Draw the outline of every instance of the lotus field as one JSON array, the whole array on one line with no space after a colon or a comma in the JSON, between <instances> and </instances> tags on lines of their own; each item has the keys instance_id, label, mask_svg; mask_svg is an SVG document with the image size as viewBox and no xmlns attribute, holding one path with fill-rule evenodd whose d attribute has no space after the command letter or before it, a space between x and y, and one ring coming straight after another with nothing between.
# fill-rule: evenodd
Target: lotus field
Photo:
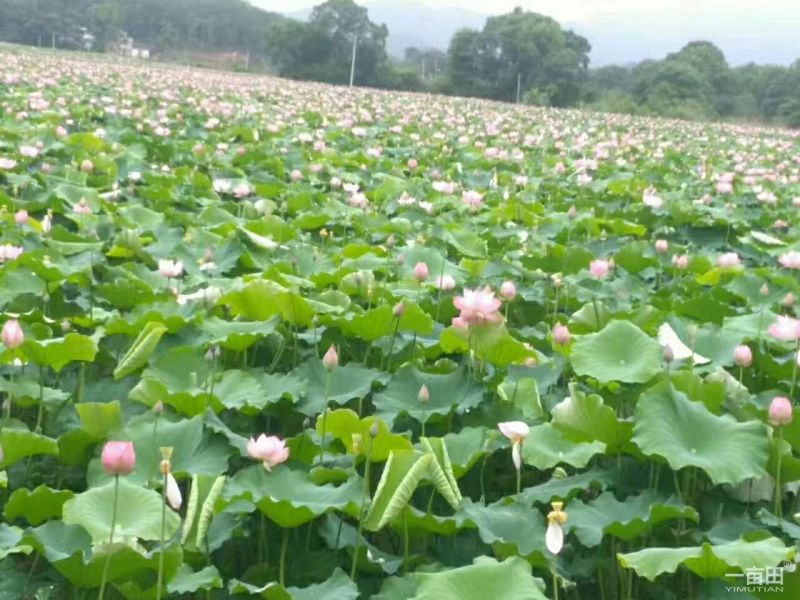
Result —
<instances>
[{"instance_id":1,"label":"lotus field","mask_svg":"<svg viewBox=\"0 0 800 600\"><path fill-rule=\"evenodd\" d=\"M795 418L800 340L794 297L800 297L800 139L797 132L655 120L298 83L269 78L4 47L0 51L0 363L0 598L210 598L440 600L799 598L795 553L800 534L800 418Z\"/></svg>"}]
</instances>

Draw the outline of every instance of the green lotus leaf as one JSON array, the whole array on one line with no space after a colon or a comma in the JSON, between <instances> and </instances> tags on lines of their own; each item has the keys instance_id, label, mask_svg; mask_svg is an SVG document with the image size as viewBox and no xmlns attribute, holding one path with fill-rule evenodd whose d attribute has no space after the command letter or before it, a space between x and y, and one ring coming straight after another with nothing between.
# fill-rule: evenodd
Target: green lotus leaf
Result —
<instances>
[{"instance_id":1,"label":"green lotus leaf","mask_svg":"<svg viewBox=\"0 0 800 600\"><path fill-rule=\"evenodd\" d=\"M129 482L124 477L120 477L116 524L114 531L114 540L132 544L139 540L147 541L160 539L161 532L162 502L161 494L144 488ZM94 543L108 543L114 502L114 492L115 484L112 482L100 487L92 488L66 501L63 506L63 523L82 526L91 536ZM166 536L171 537L179 527L181 519L175 512L168 508L166 512Z\"/></svg>"},{"instance_id":2,"label":"green lotus leaf","mask_svg":"<svg viewBox=\"0 0 800 600\"><path fill-rule=\"evenodd\" d=\"M616 555L622 567L633 569L640 576L652 581L662 573L674 573L679 566L683 565L703 579L722 578L730 574L750 568L762 569L776 566L794 557L795 551L794 547L786 547L780 539L772 537L751 542L741 540L719 545L705 543L698 547L660 548L648 548L632 553Z\"/></svg>"},{"instance_id":3,"label":"green lotus leaf","mask_svg":"<svg viewBox=\"0 0 800 600\"><path fill-rule=\"evenodd\" d=\"M38 365L51 368L58 373L68 364L74 361L93 362L98 349L97 344L92 338L76 333L68 333L64 338L53 338L45 340L26 340L22 347L24 353L30 360Z\"/></svg>"},{"instance_id":4,"label":"green lotus leaf","mask_svg":"<svg viewBox=\"0 0 800 600\"><path fill-rule=\"evenodd\" d=\"M663 351L659 343L629 321L620 321L616 320L611 322L599 332L580 337L573 345L571 355L571 362L576 374L594 378L603 383L614 381L633 383L643 383L649 381L663 369Z\"/></svg>"},{"instance_id":5,"label":"green lotus leaf","mask_svg":"<svg viewBox=\"0 0 800 600\"><path fill-rule=\"evenodd\" d=\"M766 474L766 467L769 456L769 439L767 427L759 421L738 422L730 415L717 416L708 411L703 403L691 401L668 382L662 382L646 391L637 401L633 441L646 455L658 455L664 458L675 471L689 465L703 469L715 484L726 483L735 483L751 478L757 478Z\"/></svg>"},{"instance_id":6,"label":"green lotus leaf","mask_svg":"<svg viewBox=\"0 0 800 600\"><path fill-rule=\"evenodd\" d=\"M58 455L59 449L56 440L44 436L24 429L22 424L12 422L11 426L5 426L0 431L0 446L3 450L3 457L0 461L0 469L4 469L24 458L36 455Z\"/></svg>"},{"instance_id":7,"label":"green lotus leaf","mask_svg":"<svg viewBox=\"0 0 800 600\"><path fill-rule=\"evenodd\" d=\"M496 597L505 600L546 600L544 593L544 582L532 576L530 566L526 561L516 557L500 562L488 557L477 557L472 565L431 573L416 573L418 585L415 595L412 600L483 600Z\"/></svg>"},{"instance_id":8,"label":"green lotus leaf","mask_svg":"<svg viewBox=\"0 0 800 600\"><path fill-rule=\"evenodd\" d=\"M172 594L185 594L204 590L219 589L223 588L223 581L216 567L212 566L208 566L198 571L194 571L184 563L167 583L167 591Z\"/></svg>"},{"instance_id":9,"label":"green lotus leaf","mask_svg":"<svg viewBox=\"0 0 800 600\"><path fill-rule=\"evenodd\" d=\"M284 465L279 466L268 472L260 463L240 471L228 479L222 496L229 502L242 498L250 500L268 517L282 527L296 527L332 510L343 511L355 516L360 506L362 486L362 480L353 476L340 486L315 484L307 472L291 469Z\"/></svg>"},{"instance_id":10,"label":"green lotus leaf","mask_svg":"<svg viewBox=\"0 0 800 600\"><path fill-rule=\"evenodd\" d=\"M546 470L561 464L565 464L580 468L584 467L594 455L604 452L606 447L604 443L599 441L585 442L574 442L567 439L556 426L550 423L546 423L531 428L528 436L522 446L522 454L524 462L535 467L540 470Z\"/></svg>"},{"instance_id":11,"label":"green lotus leaf","mask_svg":"<svg viewBox=\"0 0 800 600\"><path fill-rule=\"evenodd\" d=\"M15 489L5 504L4 514L9 521L22 518L35 527L53 517L60 517L62 513L62 507L65 502L74 496L73 491L66 489L62 490L50 488L43 484L32 490L24 488Z\"/></svg>"},{"instance_id":12,"label":"green lotus leaf","mask_svg":"<svg viewBox=\"0 0 800 600\"><path fill-rule=\"evenodd\" d=\"M546 519L541 513L526 504L501 500L496 503L488 505L467 501L455 515L459 527L476 527L481 539L488 544L511 545L516 553L529 559L535 558L536 562L543 566L547 564L548 552L545 545Z\"/></svg>"},{"instance_id":13,"label":"green lotus leaf","mask_svg":"<svg viewBox=\"0 0 800 600\"><path fill-rule=\"evenodd\" d=\"M606 445L606 451L611 452L617 451L630 440L632 433L632 424L628 422L617 419L614 409L604 404L602 397L596 394L585 394L577 389L576 385L570 384L570 396L559 403L552 409L552 423L566 438L579 442L588 442L599 441Z\"/></svg>"}]
</instances>

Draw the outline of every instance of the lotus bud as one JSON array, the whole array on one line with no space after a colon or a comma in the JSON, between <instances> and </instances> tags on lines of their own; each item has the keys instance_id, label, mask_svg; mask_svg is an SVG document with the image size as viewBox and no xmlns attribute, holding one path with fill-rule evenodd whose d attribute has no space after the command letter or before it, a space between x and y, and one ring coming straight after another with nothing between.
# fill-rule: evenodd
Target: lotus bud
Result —
<instances>
[{"instance_id":1,"label":"lotus bud","mask_svg":"<svg viewBox=\"0 0 800 600\"><path fill-rule=\"evenodd\" d=\"M165 407L163 401L161 400L157 400L159 401L156 401L152 408L153 413L157 415L161 415L164 411Z\"/></svg>"},{"instance_id":2,"label":"lotus bud","mask_svg":"<svg viewBox=\"0 0 800 600\"><path fill-rule=\"evenodd\" d=\"M104 471L110 475L128 475L134 471L136 460L135 449L133 443L128 441L108 441L104 447L102 452L101 461Z\"/></svg>"},{"instance_id":3,"label":"lotus bud","mask_svg":"<svg viewBox=\"0 0 800 600\"><path fill-rule=\"evenodd\" d=\"M795 301L795 297L793 293L789 291L785 296L782 301L782 305L785 307L790 307L794 305Z\"/></svg>"},{"instance_id":4,"label":"lotus bud","mask_svg":"<svg viewBox=\"0 0 800 600\"><path fill-rule=\"evenodd\" d=\"M765 297L769 295L769 288L768 286L765 282L760 288L759 292L761 296Z\"/></svg>"},{"instance_id":5,"label":"lotus bud","mask_svg":"<svg viewBox=\"0 0 800 600\"><path fill-rule=\"evenodd\" d=\"M182 504L182 497L180 489L175 478L171 472L166 472L166 498L170 506L175 510L179 510Z\"/></svg>"},{"instance_id":6,"label":"lotus bud","mask_svg":"<svg viewBox=\"0 0 800 600\"><path fill-rule=\"evenodd\" d=\"M734 351L734 362L737 366L742 367L748 367L751 365L753 358L751 349L746 345L737 345Z\"/></svg>"},{"instance_id":7,"label":"lotus bud","mask_svg":"<svg viewBox=\"0 0 800 600\"><path fill-rule=\"evenodd\" d=\"M674 352L670 344L665 344L663 351L663 356L665 363L670 364L674 359Z\"/></svg>"},{"instance_id":8,"label":"lotus bud","mask_svg":"<svg viewBox=\"0 0 800 600\"><path fill-rule=\"evenodd\" d=\"M418 399L421 403L426 404L430 401L430 395L429 390L426 384L423 384L420 389L418 393Z\"/></svg>"},{"instance_id":9,"label":"lotus bud","mask_svg":"<svg viewBox=\"0 0 800 600\"><path fill-rule=\"evenodd\" d=\"M574 204L569 207L567 214L570 219L575 219L577 216L577 210Z\"/></svg>"},{"instance_id":10,"label":"lotus bud","mask_svg":"<svg viewBox=\"0 0 800 600\"><path fill-rule=\"evenodd\" d=\"M570 343L571 339L571 335L567 326L562 324L556 324L553 329L552 334L554 342L559 345L566 345Z\"/></svg>"},{"instance_id":11,"label":"lotus bud","mask_svg":"<svg viewBox=\"0 0 800 600\"><path fill-rule=\"evenodd\" d=\"M780 426L788 424L793 420L793 408L790 400L785 397L775 397L770 404L768 414L770 423L776 426Z\"/></svg>"},{"instance_id":12,"label":"lotus bud","mask_svg":"<svg viewBox=\"0 0 800 600\"><path fill-rule=\"evenodd\" d=\"M669 249L669 245L668 240L660 239L655 242L655 251L661 254L665 254Z\"/></svg>"},{"instance_id":13,"label":"lotus bud","mask_svg":"<svg viewBox=\"0 0 800 600\"><path fill-rule=\"evenodd\" d=\"M500 290L500 294L506 301L511 301L515 298L517 294L515 284L510 280L502 283Z\"/></svg>"},{"instance_id":14,"label":"lotus bud","mask_svg":"<svg viewBox=\"0 0 800 600\"><path fill-rule=\"evenodd\" d=\"M428 278L429 272L428 265L424 262L418 262L414 268L414 275L415 279L419 282L423 282Z\"/></svg>"},{"instance_id":15,"label":"lotus bud","mask_svg":"<svg viewBox=\"0 0 800 600\"><path fill-rule=\"evenodd\" d=\"M334 345L331 345L323 357L322 361L325 368L329 371L331 371L339 365L338 354Z\"/></svg>"},{"instance_id":16,"label":"lotus bud","mask_svg":"<svg viewBox=\"0 0 800 600\"><path fill-rule=\"evenodd\" d=\"M394 317L399 319L404 315L405 311L405 304L401 301L396 304L393 308L392 312Z\"/></svg>"},{"instance_id":17,"label":"lotus bud","mask_svg":"<svg viewBox=\"0 0 800 600\"><path fill-rule=\"evenodd\" d=\"M395 234L390 234L385 243L388 248L389 248L393 247L396 243L396 239L394 235Z\"/></svg>"},{"instance_id":18,"label":"lotus bud","mask_svg":"<svg viewBox=\"0 0 800 600\"><path fill-rule=\"evenodd\" d=\"M0 337L0 339L7 348L12 350L18 348L24 343L25 339L24 333L18 320L14 319L10 319L4 323Z\"/></svg>"},{"instance_id":19,"label":"lotus bud","mask_svg":"<svg viewBox=\"0 0 800 600\"><path fill-rule=\"evenodd\" d=\"M377 420L372 423L372 424L369 430L369 433L372 439L376 438L379 432L379 427L378 422Z\"/></svg>"}]
</instances>

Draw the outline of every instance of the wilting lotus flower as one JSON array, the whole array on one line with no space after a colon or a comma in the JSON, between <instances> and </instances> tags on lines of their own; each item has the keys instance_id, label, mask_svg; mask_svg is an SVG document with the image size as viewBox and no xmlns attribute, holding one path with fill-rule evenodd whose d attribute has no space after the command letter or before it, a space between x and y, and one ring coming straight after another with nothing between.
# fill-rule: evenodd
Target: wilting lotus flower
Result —
<instances>
[{"instance_id":1,"label":"wilting lotus flower","mask_svg":"<svg viewBox=\"0 0 800 600\"><path fill-rule=\"evenodd\" d=\"M161 275L168 278L175 278L180 277L183 272L183 264L181 261L165 260L159 260L158 265L158 270Z\"/></svg>"},{"instance_id":2,"label":"wilting lotus flower","mask_svg":"<svg viewBox=\"0 0 800 600\"><path fill-rule=\"evenodd\" d=\"M520 421L511 421L498 423L498 428L502 434L508 438L512 443L512 459L516 469L520 471L522 463L521 452L521 447L524 441L530 432L529 426L525 423Z\"/></svg>"},{"instance_id":3,"label":"wilting lotus flower","mask_svg":"<svg viewBox=\"0 0 800 600\"><path fill-rule=\"evenodd\" d=\"M652 188L648 188L643 194L643 203L649 207L654 208L660 208L663 204L663 199L657 195L656 190Z\"/></svg>"},{"instance_id":4,"label":"wilting lotus flower","mask_svg":"<svg viewBox=\"0 0 800 600\"><path fill-rule=\"evenodd\" d=\"M734 362L737 366L744 367L749 367L752 363L753 358L751 349L746 345L737 345L734 351Z\"/></svg>"},{"instance_id":5,"label":"wilting lotus flower","mask_svg":"<svg viewBox=\"0 0 800 600\"><path fill-rule=\"evenodd\" d=\"M774 397L769 406L769 420L772 425L779 426L789 424L793 419L793 410L791 402L787 397Z\"/></svg>"},{"instance_id":6,"label":"wilting lotus flower","mask_svg":"<svg viewBox=\"0 0 800 600\"><path fill-rule=\"evenodd\" d=\"M250 457L263 463L264 468L269 472L274 467L286 461L289 457L290 451L285 445L285 441L275 436L268 436L262 434L256 439L251 437L247 443L247 451Z\"/></svg>"},{"instance_id":7,"label":"wilting lotus flower","mask_svg":"<svg viewBox=\"0 0 800 600\"><path fill-rule=\"evenodd\" d=\"M436 284L439 289L446 291L454 289L456 285L455 279L450 275L446 274L436 279Z\"/></svg>"},{"instance_id":8,"label":"wilting lotus flower","mask_svg":"<svg viewBox=\"0 0 800 600\"><path fill-rule=\"evenodd\" d=\"M783 267L791 269L800 269L800 252L792 250L784 254L779 257L778 261Z\"/></svg>"},{"instance_id":9,"label":"wilting lotus flower","mask_svg":"<svg viewBox=\"0 0 800 600\"><path fill-rule=\"evenodd\" d=\"M555 555L559 553L563 547L564 536L562 526L567 520L567 514L563 509L563 502L551 502L552 510L547 516L548 522L545 539L546 545L549 551Z\"/></svg>"},{"instance_id":10,"label":"wilting lotus flower","mask_svg":"<svg viewBox=\"0 0 800 600\"><path fill-rule=\"evenodd\" d=\"M464 296L458 296L453 299L454 306L460 310L459 321L457 325L455 318L452 324L457 327L467 325L495 324L500 322L502 318L498 311L502 303L495 295L487 285L484 289L471 290L464 288Z\"/></svg>"},{"instance_id":11,"label":"wilting lotus flower","mask_svg":"<svg viewBox=\"0 0 800 600\"><path fill-rule=\"evenodd\" d=\"M135 449L133 443L128 441L108 441L104 447L102 452L101 459L102 466L105 472L110 475L128 475L134 471L136 460Z\"/></svg>"},{"instance_id":12,"label":"wilting lotus flower","mask_svg":"<svg viewBox=\"0 0 800 600\"><path fill-rule=\"evenodd\" d=\"M770 335L782 341L795 341L800 339L800 321L791 317L785 316L778 316L777 321L769 326L768 331Z\"/></svg>"},{"instance_id":13,"label":"wilting lotus flower","mask_svg":"<svg viewBox=\"0 0 800 600\"><path fill-rule=\"evenodd\" d=\"M517 295L515 284L511 280L503 282L500 288L500 294L505 300L510 301L514 299Z\"/></svg>"},{"instance_id":14,"label":"wilting lotus flower","mask_svg":"<svg viewBox=\"0 0 800 600\"><path fill-rule=\"evenodd\" d=\"M602 279L606 277L610 271L611 267L611 262L607 260L603 259L598 259L591 261L589 268L590 275L595 279Z\"/></svg>"},{"instance_id":15,"label":"wilting lotus flower","mask_svg":"<svg viewBox=\"0 0 800 600\"><path fill-rule=\"evenodd\" d=\"M9 319L4 323L0 337L4 346L9 349L16 349L24 343L25 336L18 320L14 319Z\"/></svg>"},{"instance_id":16,"label":"wilting lotus flower","mask_svg":"<svg viewBox=\"0 0 800 600\"><path fill-rule=\"evenodd\" d=\"M718 257L717 261L717 265L722 268L734 268L739 267L741 263L740 258L737 253L733 252L729 252L723 254Z\"/></svg>"}]
</instances>

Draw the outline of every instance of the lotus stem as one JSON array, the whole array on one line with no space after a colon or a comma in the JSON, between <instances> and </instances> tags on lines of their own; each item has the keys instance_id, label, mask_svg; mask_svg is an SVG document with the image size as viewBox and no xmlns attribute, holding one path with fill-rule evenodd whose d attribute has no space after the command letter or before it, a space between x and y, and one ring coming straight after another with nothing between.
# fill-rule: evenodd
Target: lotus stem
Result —
<instances>
[{"instance_id":1,"label":"lotus stem","mask_svg":"<svg viewBox=\"0 0 800 600\"><path fill-rule=\"evenodd\" d=\"M285 571L286 557L288 548L289 534L289 529L284 527L283 535L283 539L281 549L279 568L279 582L281 586L285 587Z\"/></svg>"},{"instance_id":2,"label":"lotus stem","mask_svg":"<svg viewBox=\"0 0 800 600\"><path fill-rule=\"evenodd\" d=\"M113 540L117 517L119 489L119 475L115 475L112 514L111 524L109 538L109 546L113 543ZM103 600L104 597L111 557L111 549L109 548L105 560L101 580L100 590L98 596L98 600Z\"/></svg>"},{"instance_id":3,"label":"lotus stem","mask_svg":"<svg viewBox=\"0 0 800 600\"><path fill-rule=\"evenodd\" d=\"M789 397L792 402L794 401L794 396L796 387L798 366L798 360L797 362L798 353L800 353L800 339L798 339L792 359L793 366L792 383Z\"/></svg>"},{"instance_id":4,"label":"lotus stem","mask_svg":"<svg viewBox=\"0 0 800 600\"><path fill-rule=\"evenodd\" d=\"M168 470L163 473L162 490L162 506L161 523L159 543L159 561L156 591L156 600L160 600L162 595L163 576L164 568L164 551L166 524L166 515L167 499L166 497Z\"/></svg>"},{"instance_id":5,"label":"lotus stem","mask_svg":"<svg viewBox=\"0 0 800 600\"><path fill-rule=\"evenodd\" d=\"M409 538L407 516L407 509L404 509L403 514L404 543L404 551L403 572L406 573L408 568L409 556Z\"/></svg>"},{"instance_id":6,"label":"lotus stem","mask_svg":"<svg viewBox=\"0 0 800 600\"><path fill-rule=\"evenodd\" d=\"M324 459L324 455L326 447L326 432L327 416L329 400L329 394L331 379L331 370L326 370L326 381L323 412L322 417L321 447L321 452L319 456L319 463L321 464Z\"/></svg>"},{"instance_id":7,"label":"lotus stem","mask_svg":"<svg viewBox=\"0 0 800 600\"><path fill-rule=\"evenodd\" d=\"M554 600L559 600L559 596L558 579L556 564L555 559L551 566L551 570L553 585Z\"/></svg>"},{"instance_id":8,"label":"lotus stem","mask_svg":"<svg viewBox=\"0 0 800 600\"><path fill-rule=\"evenodd\" d=\"M774 511L777 518L782 519L782 504L781 481L782 452L783 428L779 426L776 432L778 440L778 453L775 479L774 502Z\"/></svg>"},{"instance_id":9,"label":"lotus stem","mask_svg":"<svg viewBox=\"0 0 800 600\"><path fill-rule=\"evenodd\" d=\"M387 369L391 371L392 356L396 338L398 333L399 328L400 318L395 316L395 327L393 332L387 357Z\"/></svg>"},{"instance_id":10,"label":"lotus stem","mask_svg":"<svg viewBox=\"0 0 800 600\"><path fill-rule=\"evenodd\" d=\"M366 454L366 459L363 488L362 489L362 496L360 506L357 533L354 550L350 576L351 580L356 581L358 559L358 555L363 529L364 514L368 496L369 494L371 458L373 439L369 436Z\"/></svg>"}]
</instances>

